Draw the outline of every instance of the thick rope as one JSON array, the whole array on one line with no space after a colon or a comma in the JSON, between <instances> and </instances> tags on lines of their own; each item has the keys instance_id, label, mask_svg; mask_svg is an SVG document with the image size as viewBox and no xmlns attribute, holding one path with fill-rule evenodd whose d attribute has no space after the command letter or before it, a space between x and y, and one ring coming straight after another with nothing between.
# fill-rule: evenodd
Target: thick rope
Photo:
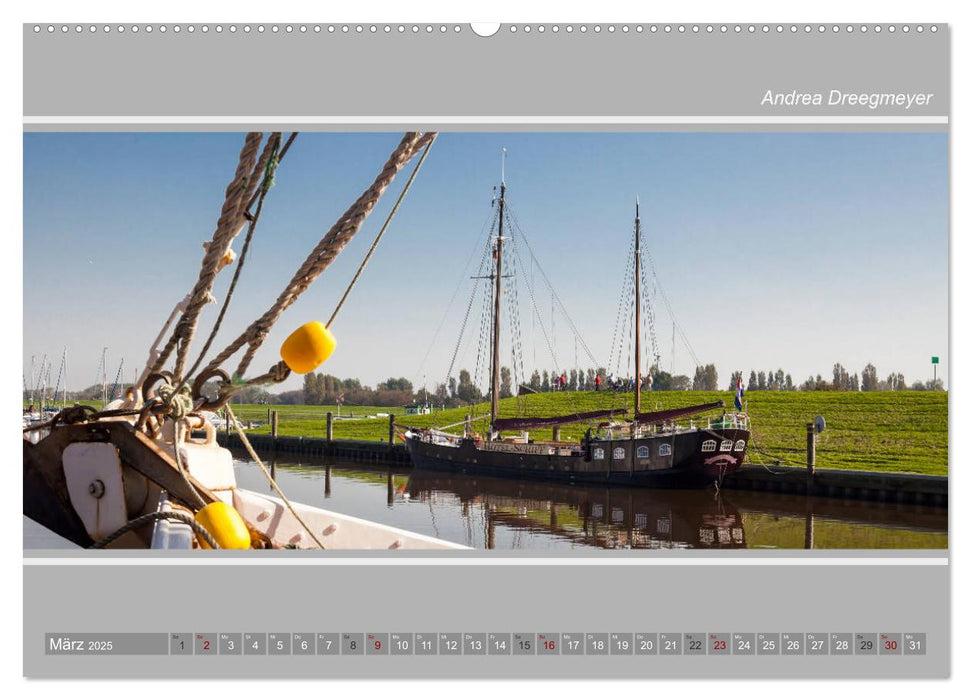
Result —
<instances>
[{"instance_id":1,"label":"thick rope","mask_svg":"<svg viewBox=\"0 0 971 700\"><path fill-rule=\"evenodd\" d=\"M416 153L435 138L435 132L409 132L403 138L373 183L327 232L301 266L272 306L234 341L209 363L202 373L208 374L221 365L246 344L248 346L235 374L242 376L277 319L326 269L360 229L363 223L400 170L407 164Z\"/></svg>"},{"instance_id":2,"label":"thick rope","mask_svg":"<svg viewBox=\"0 0 971 700\"><path fill-rule=\"evenodd\" d=\"M434 140L429 140L406 184L384 222L352 279L328 320L326 327L331 326L349 295L365 268L411 187ZM245 381L238 381L234 384L222 386L222 396L227 398L244 388L260 385L266 385L284 382L292 372L285 362L281 361L271 367L267 373Z\"/></svg>"},{"instance_id":3,"label":"thick rope","mask_svg":"<svg viewBox=\"0 0 971 700\"><path fill-rule=\"evenodd\" d=\"M417 175L433 144L433 140L429 140L390 212L381 228L375 237L367 253L363 259L351 281L348 285L326 324L329 329L375 251L381 239L388 228L392 220L410 189Z\"/></svg>"},{"instance_id":4,"label":"thick rope","mask_svg":"<svg viewBox=\"0 0 971 700\"><path fill-rule=\"evenodd\" d=\"M141 516L129 522L108 536L91 545L91 549L101 549L106 547L121 536L150 522L161 519L178 520L190 526L196 534L200 536L212 549L219 549L219 545L210 533L190 515L176 511L160 512L155 511Z\"/></svg>"},{"instance_id":5,"label":"thick rope","mask_svg":"<svg viewBox=\"0 0 971 700\"><path fill-rule=\"evenodd\" d=\"M232 422L241 441L248 452L252 460L257 464L264 474L273 490L277 492L293 516L297 520L310 536L320 549L327 549L310 528L299 515L291 503L272 477L256 453L245 434L244 430L229 406L227 404L226 408L227 416Z\"/></svg>"},{"instance_id":6,"label":"thick rope","mask_svg":"<svg viewBox=\"0 0 971 700\"><path fill-rule=\"evenodd\" d=\"M274 183L275 171L279 163L279 158L277 154L281 133L275 132L271 137L263 154L269 153L269 159L260 158L262 163L266 160L262 184L256 202L256 209L250 220L248 229L232 279L221 308L211 331L204 344L196 361L182 379L178 388L181 389L195 373L208 351L220 328L230 303L246 260L248 251L260 217L266 195ZM292 143L293 134L288 142Z\"/></svg>"},{"instance_id":7,"label":"thick rope","mask_svg":"<svg viewBox=\"0 0 971 700\"><path fill-rule=\"evenodd\" d=\"M202 307L209 301L213 282L232 238L238 230L242 218L241 206L248 201L246 193L252 180L257 179L253 176L258 150L263 134L259 132L250 132L246 136L235 174L226 191L223 207L212 239L207 246L198 280L190 294L190 300L170 338L155 364L153 371L157 372L166 362L174 349L178 347L175 377L179 378L184 367L186 355Z\"/></svg>"}]
</instances>

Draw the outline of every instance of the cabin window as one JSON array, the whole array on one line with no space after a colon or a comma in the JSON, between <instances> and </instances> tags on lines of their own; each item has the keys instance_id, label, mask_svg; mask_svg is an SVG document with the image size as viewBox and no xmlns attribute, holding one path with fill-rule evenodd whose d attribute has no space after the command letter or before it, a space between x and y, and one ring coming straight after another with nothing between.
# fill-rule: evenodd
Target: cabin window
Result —
<instances>
[{"instance_id":1,"label":"cabin window","mask_svg":"<svg viewBox=\"0 0 971 700\"><path fill-rule=\"evenodd\" d=\"M701 452L714 452L716 447L716 440L707 440L702 443Z\"/></svg>"},{"instance_id":2,"label":"cabin window","mask_svg":"<svg viewBox=\"0 0 971 700\"><path fill-rule=\"evenodd\" d=\"M663 457L666 456L670 456L672 451L671 444L665 443L660 445L658 451L658 455Z\"/></svg>"},{"instance_id":3,"label":"cabin window","mask_svg":"<svg viewBox=\"0 0 971 700\"><path fill-rule=\"evenodd\" d=\"M614 460L624 459L625 455L625 450L621 447L614 447L612 454Z\"/></svg>"},{"instance_id":4,"label":"cabin window","mask_svg":"<svg viewBox=\"0 0 971 700\"><path fill-rule=\"evenodd\" d=\"M638 459L645 459L649 458L650 454L649 446L645 445L641 445L643 446L638 446L636 454Z\"/></svg>"},{"instance_id":5,"label":"cabin window","mask_svg":"<svg viewBox=\"0 0 971 700\"><path fill-rule=\"evenodd\" d=\"M735 443L734 450L734 451L739 452L744 451L746 443L744 440L739 440Z\"/></svg>"},{"instance_id":6,"label":"cabin window","mask_svg":"<svg viewBox=\"0 0 971 700\"><path fill-rule=\"evenodd\" d=\"M593 460L604 460L604 448L598 447L593 449Z\"/></svg>"},{"instance_id":7,"label":"cabin window","mask_svg":"<svg viewBox=\"0 0 971 700\"><path fill-rule=\"evenodd\" d=\"M720 445L720 451L724 452L728 452L732 450L733 442L730 440L723 440Z\"/></svg>"}]
</instances>

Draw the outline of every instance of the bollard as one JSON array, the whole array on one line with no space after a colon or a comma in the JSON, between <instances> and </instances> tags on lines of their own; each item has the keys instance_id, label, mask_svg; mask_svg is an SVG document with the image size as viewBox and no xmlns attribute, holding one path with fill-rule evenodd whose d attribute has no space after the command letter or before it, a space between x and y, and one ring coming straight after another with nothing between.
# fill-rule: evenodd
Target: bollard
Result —
<instances>
[{"instance_id":1,"label":"bollard","mask_svg":"<svg viewBox=\"0 0 971 700\"><path fill-rule=\"evenodd\" d=\"M395 437L395 416L392 412L389 417L389 445L394 445Z\"/></svg>"},{"instance_id":2,"label":"bollard","mask_svg":"<svg viewBox=\"0 0 971 700\"><path fill-rule=\"evenodd\" d=\"M333 412L327 412L326 417L326 437L329 442L333 442L333 421L334 417Z\"/></svg>"}]
</instances>

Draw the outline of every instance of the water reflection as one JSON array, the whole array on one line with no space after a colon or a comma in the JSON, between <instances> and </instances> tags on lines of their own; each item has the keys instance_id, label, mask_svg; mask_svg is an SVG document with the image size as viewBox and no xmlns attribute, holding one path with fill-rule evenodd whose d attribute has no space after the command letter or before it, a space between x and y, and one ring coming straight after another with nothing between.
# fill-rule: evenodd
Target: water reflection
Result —
<instances>
[{"instance_id":1,"label":"water reflection","mask_svg":"<svg viewBox=\"0 0 971 700\"><path fill-rule=\"evenodd\" d=\"M638 489L573 486L462 475L414 472L407 468L391 468L330 461L317 463L274 462L278 482L291 499L476 547L489 549L616 548L649 549L820 548L947 548L947 509L783 494L736 491ZM238 458L237 477L241 487L267 492L269 488L256 466Z\"/></svg>"},{"instance_id":2,"label":"water reflection","mask_svg":"<svg viewBox=\"0 0 971 700\"><path fill-rule=\"evenodd\" d=\"M666 491L639 489L594 488L514 481L485 477L450 476L413 473L407 482L411 499L436 503L457 498L465 507L481 509L486 515L488 535L484 547L493 548L495 527L502 527L515 531L550 536L588 546L604 548L742 548L746 546L740 513L723 497L707 491Z\"/></svg>"}]
</instances>

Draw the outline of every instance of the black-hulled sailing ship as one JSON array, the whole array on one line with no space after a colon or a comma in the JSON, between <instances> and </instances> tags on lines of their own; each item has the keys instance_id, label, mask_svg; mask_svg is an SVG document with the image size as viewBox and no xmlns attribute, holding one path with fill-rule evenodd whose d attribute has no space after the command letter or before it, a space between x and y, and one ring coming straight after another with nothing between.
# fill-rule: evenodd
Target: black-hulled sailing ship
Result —
<instances>
[{"instance_id":1,"label":"black-hulled sailing ship","mask_svg":"<svg viewBox=\"0 0 971 700\"><path fill-rule=\"evenodd\" d=\"M503 230L506 189L504 177L499 188L498 233L494 242L492 275L494 299L491 328L492 344L489 429L485 436L474 434L467 428L462 438L434 429L409 429L405 437L415 468L576 483L589 483L681 488L713 486L742 465L750 435L747 416L739 410L683 424L683 419L724 408L723 401L650 412L641 411L641 239L639 205L635 209L634 246L635 340L634 418L618 422L615 417L619 410L604 410L549 417L499 418L500 366L500 324L503 271ZM590 423L583 440L576 442L527 440L523 434L512 436L510 432L578 423Z\"/></svg>"}]
</instances>

